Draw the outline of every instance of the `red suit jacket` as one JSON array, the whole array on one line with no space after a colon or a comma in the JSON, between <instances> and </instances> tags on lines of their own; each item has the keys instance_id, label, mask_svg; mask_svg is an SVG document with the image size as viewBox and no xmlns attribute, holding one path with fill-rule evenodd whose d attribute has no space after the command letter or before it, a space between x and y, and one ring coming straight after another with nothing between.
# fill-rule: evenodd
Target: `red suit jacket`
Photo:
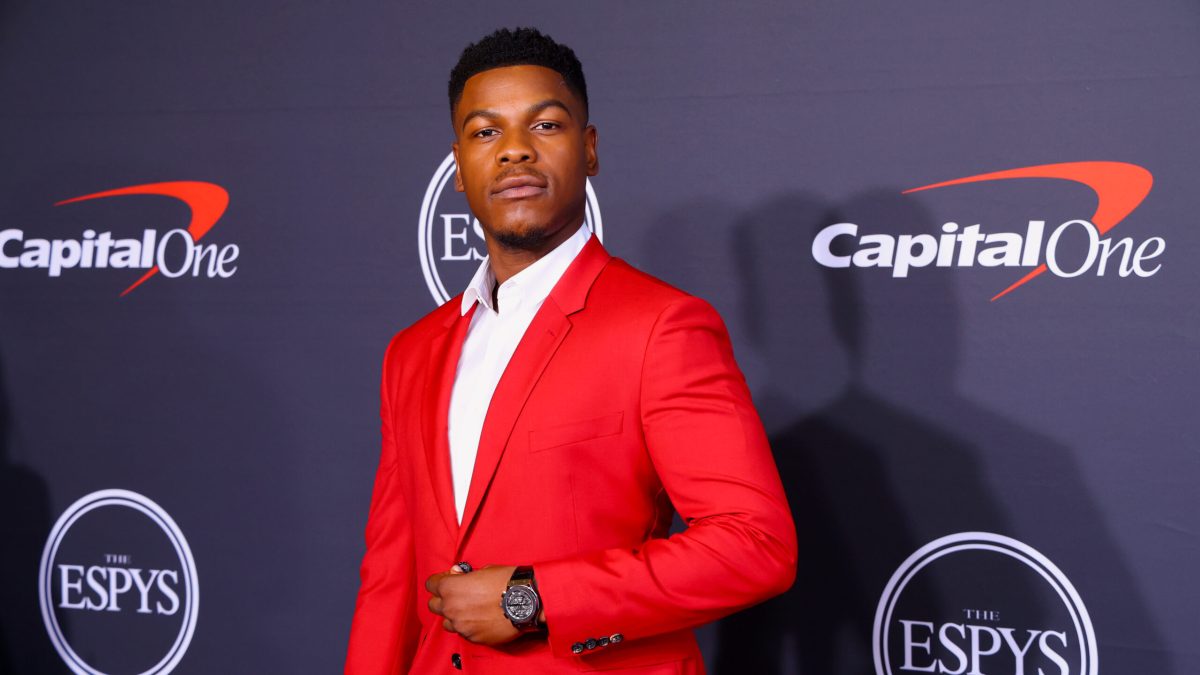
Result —
<instances>
[{"instance_id":1,"label":"red suit jacket","mask_svg":"<svg viewBox=\"0 0 1200 675\"><path fill-rule=\"evenodd\" d=\"M366 531L366 547L346 666L349 675L455 672L455 660L464 672L514 674L611 670L644 674L704 672L691 629L785 591L794 582L796 531L768 443L719 316L709 305L612 258L593 236L567 270L532 321L499 382L487 412L461 526L457 523L452 490L447 419L451 391L470 316L460 316L460 299L451 300L393 338L385 357L382 385L382 448ZM527 636L500 647L478 646L442 629L440 618L428 611L424 580L461 560L481 566L532 564L547 615L548 637ZM674 506L688 527L668 539ZM572 645L608 637L610 643L574 654Z\"/></svg>"}]
</instances>

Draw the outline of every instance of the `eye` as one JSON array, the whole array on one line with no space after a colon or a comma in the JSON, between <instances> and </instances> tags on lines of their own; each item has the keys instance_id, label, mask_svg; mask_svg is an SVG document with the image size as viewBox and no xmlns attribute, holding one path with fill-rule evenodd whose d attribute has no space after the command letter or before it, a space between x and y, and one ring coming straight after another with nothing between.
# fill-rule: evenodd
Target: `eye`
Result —
<instances>
[{"instance_id":1,"label":"eye","mask_svg":"<svg viewBox=\"0 0 1200 675\"><path fill-rule=\"evenodd\" d=\"M492 128L485 128L471 134L474 137L483 138L487 138L495 135L499 132Z\"/></svg>"},{"instance_id":2,"label":"eye","mask_svg":"<svg viewBox=\"0 0 1200 675\"><path fill-rule=\"evenodd\" d=\"M552 130L556 129L561 128L562 125L556 122L548 121L541 121L543 122L536 123L533 127L534 130Z\"/></svg>"}]
</instances>

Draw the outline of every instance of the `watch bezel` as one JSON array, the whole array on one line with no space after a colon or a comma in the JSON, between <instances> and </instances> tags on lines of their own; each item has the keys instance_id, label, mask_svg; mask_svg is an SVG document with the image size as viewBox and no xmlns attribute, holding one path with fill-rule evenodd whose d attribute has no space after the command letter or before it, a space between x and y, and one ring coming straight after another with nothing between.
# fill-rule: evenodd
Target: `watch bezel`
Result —
<instances>
[{"instance_id":1,"label":"watch bezel","mask_svg":"<svg viewBox=\"0 0 1200 675\"><path fill-rule=\"evenodd\" d=\"M501 608L506 618L522 633L535 631L539 629L539 619L542 607L541 601L533 568L529 566L518 566L514 571L501 598ZM523 619L516 618L510 606L511 600L519 595L526 598L529 602L519 605L522 611L529 611L528 617Z\"/></svg>"},{"instance_id":2,"label":"watch bezel","mask_svg":"<svg viewBox=\"0 0 1200 675\"><path fill-rule=\"evenodd\" d=\"M521 583L507 588L503 597L503 610L506 617L518 628L528 625L535 624L540 610L540 597L530 584ZM519 596L529 599L529 604L513 605L512 600ZM522 612L529 611L528 615L524 617L518 617L514 611L518 606Z\"/></svg>"}]
</instances>

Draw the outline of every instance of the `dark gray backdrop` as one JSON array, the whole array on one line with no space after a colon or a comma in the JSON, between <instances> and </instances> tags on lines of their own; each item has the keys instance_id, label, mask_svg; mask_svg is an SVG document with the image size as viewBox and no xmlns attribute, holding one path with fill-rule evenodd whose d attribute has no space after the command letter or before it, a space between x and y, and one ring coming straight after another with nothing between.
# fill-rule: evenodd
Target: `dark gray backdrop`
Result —
<instances>
[{"instance_id":1,"label":"dark gray backdrop","mask_svg":"<svg viewBox=\"0 0 1200 675\"><path fill-rule=\"evenodd\" d=\"M923 544L949 533L979 530L1009 535L1043 552L1069 576L1092 614L1103 672L1200 673L1197 567L1197 330L1196 140L1200 127L1200 7L1193 0L1053 2L462 4L360 2L54 3L0 3L0 229L19 228L28 237L77 237L87 227L132 235L186 225L187 211L164 199L123 198L55 208L58 200L107 189L161 181L206 180L228 189L231 205L208 237L242 247L232 279L153 279L123 299L116 296L140 274L129 270L0 270L0 590L0 671L67 672L47 639L36 602L37 563L51 525L69 504L93 490L124 487L156 500L179 522L195 554L204 603L181 673L330 673L340 668L352 610L378 435L377 370L389 336L433 308L418 259L416 232L422 196L451 141L444 80L463 45L500 25L537 25L574 48L585 64L603 166L595 185L609 251L713 303L724 315L771 438L802 536L801 574L792 592L699 634L712 668L723 672L861 673L871 670L871 624L882 589L899 563ZM1022 273L1011 269L922 269L900 280L879 269L829 270L815 263L808 249L819 227L847 220L872 233L935 232L942 222L982 223L985 231L1023 231L1028 219L1088 218L1096 202L1086 189L1052 182L1012 181L901 196L903 189L987 171L1084 159L1122 161L1146 167L1156 180L1146 201L1111 234L1167 241L1153 277L1040 278L995 303L988 299Z\"/></svg>"}]
</instances>

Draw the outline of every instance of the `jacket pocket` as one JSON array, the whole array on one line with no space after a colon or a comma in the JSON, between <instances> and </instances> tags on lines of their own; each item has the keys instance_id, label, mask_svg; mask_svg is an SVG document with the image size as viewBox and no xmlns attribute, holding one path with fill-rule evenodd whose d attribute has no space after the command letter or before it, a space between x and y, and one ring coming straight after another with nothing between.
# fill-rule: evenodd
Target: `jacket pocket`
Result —
<instances>
[{"instance_id":1,"label":"jacket pocket","mask_svg":"<svg viewBox=\"0 0 1200 675\"><path fill-rule=\"evenodd\" d=\"M529 432L529 446L531 452L538 452L570 444L619 434L622 430L623 420L623 412L616 412L599 417L556 425L540 429L534 429Z\"/></svg>"}]
</instances>

